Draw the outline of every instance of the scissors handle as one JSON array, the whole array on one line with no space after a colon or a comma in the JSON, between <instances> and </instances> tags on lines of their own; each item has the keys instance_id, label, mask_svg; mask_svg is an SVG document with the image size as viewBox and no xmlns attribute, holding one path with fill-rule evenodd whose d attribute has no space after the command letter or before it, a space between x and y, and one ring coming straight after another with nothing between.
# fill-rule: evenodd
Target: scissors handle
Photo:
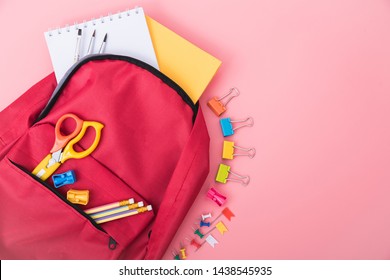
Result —
<instances>
[{"instance_id":1,"label":"scissors handle","mask_svg":"<svg viewBox=\"0 0 390 280\"><path fill-rule=\"evenodd\" d=\"M82 128L83 122L83 120L82 120L75 115L68 113L70 114L65 114L59 118L55 126L55 142L53 147L50 151L50 153L53 153L65 147L66 144L77 135L78 135ZM63 135L60 130L61 126L66 119L72 119L75 121L76 125L75 129L69 134L67 135Z\"/></svg>"},{"instance_id":2,"label":"scissors handle","mask_svg":"<svg viewBox=\"0 0 390 280\"><path fill-rule=\"evenodd\" d=\"M85 157L92 153L96 148L99 143L101 135L101 130L103 129L104 125L98 122L92 121L84 121L80 132L76 137L69 141L69 142L65 147L63 151L63 155L61 159L61 163L63 163L67 160L72 158L76 159L80 159ZM88 127L93 127L95 130L95 138L93 142L90 147L85 150L81 152L76 152L73 147L74 145L82 139L86 132Z\"/></svg>"}]
</instances>

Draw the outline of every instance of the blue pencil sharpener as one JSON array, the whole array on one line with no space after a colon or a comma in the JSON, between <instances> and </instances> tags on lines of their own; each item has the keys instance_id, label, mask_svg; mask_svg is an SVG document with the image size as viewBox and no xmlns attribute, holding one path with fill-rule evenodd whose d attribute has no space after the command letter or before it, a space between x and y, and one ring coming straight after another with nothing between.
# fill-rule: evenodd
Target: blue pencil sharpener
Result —
<instances>
[{"instance_id":1,"label":"blue pencil sharpener","mask_svg":"<svg viewBox=\"0 0 390 280\"><path fill-rule=\"evenodd\" d=\"M52 177L53 182L56 189L57 188L62 187L62 186L75 183L76 179L75 174L73 170L71 170L61 174L54 174Z\"/></svg>"}]
</instances>

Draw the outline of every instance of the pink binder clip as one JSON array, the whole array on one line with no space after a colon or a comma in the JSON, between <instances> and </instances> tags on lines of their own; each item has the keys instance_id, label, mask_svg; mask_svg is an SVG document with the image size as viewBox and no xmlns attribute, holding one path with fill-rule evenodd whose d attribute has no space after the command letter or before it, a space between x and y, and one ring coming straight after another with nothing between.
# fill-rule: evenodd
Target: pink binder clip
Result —
<instances>
[{"instance_id":1,"label":"pink binder clip","mask_svg":"<svg viewBox=\"0 0 390 280\"><path fill-rule=\"evenodd\" d=\"M214 188L210 188L210 189L207 194L207 197L214 201L216 203L220 206L224 204L227 198L221 194L217 192Z\"/></svg>"}]
</instances>

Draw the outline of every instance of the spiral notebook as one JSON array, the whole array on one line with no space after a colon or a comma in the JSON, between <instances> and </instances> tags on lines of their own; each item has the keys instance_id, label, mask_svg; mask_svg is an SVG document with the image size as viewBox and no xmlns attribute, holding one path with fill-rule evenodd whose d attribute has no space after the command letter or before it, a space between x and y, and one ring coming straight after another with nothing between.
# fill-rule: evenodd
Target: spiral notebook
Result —
<instances>
[{"instance_id":1,"label":"spiral notebook","mask_svg":"<svg viewBox=\"0 0 390 280\"><path fill-rule=\"evenodd\" d=\"M80 49L80 58L87 54L90 40L94 31L96 32L92 53L97 53L107 32L107 40L105 46L104 53L123 55L134 57L147 63L158 69L158 65L156 57L146 21L143 9L139 7L137 8L92 20L58 29L45 32L45 37L52 62L57 81L58 83L68 70L74 63L74 59L77 40L78 28L82 29L82 33Z\"/></svg>"}]
</instances>

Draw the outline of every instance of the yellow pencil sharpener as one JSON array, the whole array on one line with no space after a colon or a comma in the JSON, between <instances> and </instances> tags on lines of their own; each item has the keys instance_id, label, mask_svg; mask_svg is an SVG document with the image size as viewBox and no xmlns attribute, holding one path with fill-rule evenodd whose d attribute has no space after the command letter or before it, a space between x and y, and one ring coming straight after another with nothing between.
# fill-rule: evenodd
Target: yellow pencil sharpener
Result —
<instances>
[{"instance_id":1,"label":"yellow pencil sharpener","mask_svg":"<svg viewBox=\"0 0 390 280\"><path fill-rule=\"evenodd\" d=\"M87 205L89 201L89 190L79 190L70 189L67 193L67 200L74 204L76 204Z\"/></svg>"}]
</instances>

